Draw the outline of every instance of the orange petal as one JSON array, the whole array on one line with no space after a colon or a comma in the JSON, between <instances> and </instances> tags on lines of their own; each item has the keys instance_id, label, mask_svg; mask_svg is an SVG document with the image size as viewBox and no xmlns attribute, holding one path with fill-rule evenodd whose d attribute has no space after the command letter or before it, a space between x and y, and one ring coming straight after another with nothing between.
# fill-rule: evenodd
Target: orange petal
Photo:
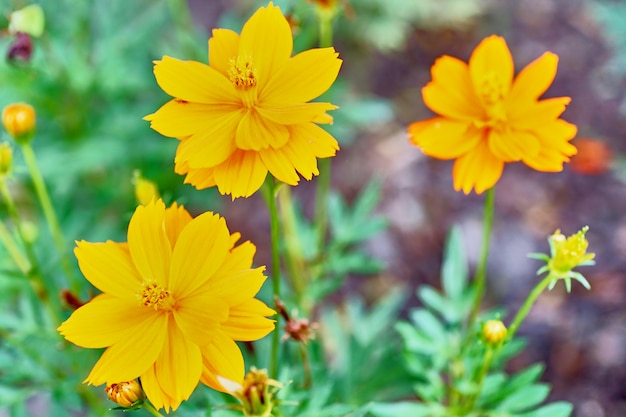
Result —
<instances>
[{"instance_id":1,"label":"orange petal","mask_svg":"<svg viewBox=\"0 0 626 417\"><path fill-rule=\"evenodd\" d=\"M427 107L437 114L458 120L471 121L484 118L484 111L474 91L470 77L467 64L460 60L449 56L442 56L436 60L431 69L432 80L422 90L422 96Z\"/></svg>"},{"instance_id":2,"label":"orange petal","mask_svg":"<svg viewBox=\"0 0 626 417\"><path fill-rule=\"evenodd\" d=\"M497 85L497 87L504 98L508 94L513 80L514 70L514 65L512 56L504 38L494 35L486 38L476 47L471 56L469 62L469 70L474 90L482 101L481 92L486 88L490 90ZM485 87L484 83L488 79L491 83Z\"/></svg>"},{"instance_id":3,"label":"orange petal","mask_svg":"<svg viewBox=\"0 0 626 417\"><path fill-rule=\"evenodd\" d=\"M219 268L230 248L230 235L224 219L218 215L211 212L206 212L192 220L181 233L178 239L172 255L169 288L177 299L183 299L209 280Z\"/></svg>"},{"instance_id":4,"label":"orange petal","mask_svg":"<svg viewBox=\"0 0 626 417\"><path fill-rule=\"evenodd\" d=\"M531 157L538 154L540 147L540 143L537 137L533 134L529 132L511 130L501 133L493 129L488 136L488 143L490 152L497 158L505 162L519 161L526 157Z\"/></svg>"},{"instance_id":5,"label":"orange petal","mask_svg":"<svg viewBox=\"0 0 626 417\"><path fill-rule=\"evenodd\" d=\"M267 175L267 169L257 152L249 151L237 150L223 163L214 168L214 178L219 190L220 194L230 194L233 199L239 197L248 197L258 190L262 185Z\"/></svg>"},{"instance_id":6,"label":"orange petal","mask_svg":"<svg viewBox=\"0 0 626 417\"><path fill-rule=\"evenodd\" d=\"M453 168L454 189L458 191L462 190L465 194L469 194L474 188L477 194L479 194L494 186L501 176L504 164L502 161L491 154L485 141L481 141L477 147L472 151L462 156L455 161Z\"/></svg>"},{"instance_id":7,"label":"orange petal","mask_svg":"<svg viewBox=\"0 0 626 417\"><path fill-rule=\"evenodd\" d=\"M259 94L259 100L262 106L269 106L301 103L305 103L318 97L330 88L336 79L342 63L334 49L333 47L312 49L302 52L291 58L286 63L282 70L274 75L263 90Z\"/></svg>"},{"instance_id":8,"label":"orange petal","mask_svg":"<svg viewBox=\"0 0 626 417\"><path fill-rule=\"evenodd\" d=\"M275 321L267 318L264 316L271 316L277 313L262 302L256 299L249 299L243 303L230 308L230 313L228 319L221 324L222 328L233 340L242 341L253 341L263 338L275 328Z\"/></svg>"},{"instance_id":9,"label":"orange petal","mask_svg":"<svg viewBox=\"0 0 626 417\"><path fill-rule=\"evenodd\" d=\"M175 248L176 243L181 232L192 219L192 218L188 211L181 205L180 207L175 201L170 207L166 209L164 219L166 231L171 247Z\"/></svg>"},{"instance_id":10,"label":"orange petal","mask_svg":"<svg viewBox=\"0 0 626 417\"><path fill-rule=\"evenodd\" d=\"M509 122L516 130L541 129L542 124L555 120L564 112L567 105L571 102L571 98L567 97L558 97L539 101L525 102L519 101L509 107L508 112Z\"/></svg>"},{"instance_id":11,"label":"orange petal","mask_svg":"<svg viewBox=\"0 0 626 417\"><path fill-rule=\"evenodd\" d=\"M506 102L526 101L537 100L551 85L556 75L558 63L558 56L550 52L547 52L529 64L518 74L506 99Z\"/></svg>"},{"instance_id":12,"label":"orange petal","mask_svg":"<svg viewBox=\"0 0 626 417\"><path fill-rule=\"evenodd\" d=\"M257 71L258 90L261 91L273 76L282 69L291 56L293 45L291 27L281 12L279 7L274 6L270 3L267 8L259 8L245 24L241 32L239 47L239 56L250 56Z\"/></svg>"},{"instance_id":13,"label":"orange petal","mask_svg":"<svg viewBox=\"0 0 626 417\"><path fill-rule=\"evenodd\" d=\"M276 148L283 146L289 138L289 133L286 127L265 118L255 109L249 109L241 118L236 131L236 144L240 149L247 150L258 150L266 148L270 146Z\"/></svg>"},{"instance_id":14,"label":"orange petal","mask_svg":"<svg viewBox=\"0 0 626 417\"><path fill-rule=\"evenodd\" d=\"M436 117L427 120L413 123L408 127L409 138L411 142L421 148L426 155L440 159L454 159L472 150L482 140L483 132L464 121L457 121L448 119L441 117Z\"/></svg>"},{"instance_id":15,"label":"orange petal","mask_svg":"<svg viewBox=\"0 0 626 417\"><path fill-rule=\"evenodd\" d=\"M218 375L229 380L240 383L243 381L245 371L243 357L239 348L235 342L223 331L218 331L215 335L214 343L202 348L203 369L201 382L218 391L227 392L219 382L216 377Z\"/></svg>"},{"instance_id":16,"label":"orange petal","mask_svg":"<svg viewBox=\"0 0 626 417\"><path fill-rule=\"evenodd\" d=\"M142 280L131 258L127 245L109 241L102 243L93 243L82 241L76 241L77 246L74 250L81 271L89 282L104 293L127 299L136 300L136 292Z\"/></svg>"},{"instance_id":17,"label":"orange petal","mask_svg":"<svg viewBox=\"0 0 626 417\"><path fill-rule=\"evenodd\" d=\"M212 37L208 40L209 60L210 66L215 69L227 78L229 77L230 59L238 55L239 43L239 35L231 29L212 29Z\"/></svg>"},{"instance_id":18,"label":"orange petal","mask_svg":"<svg viewBox=\"0 0 626 417\"><path fill-rule=\"evenodd\" d=\"M165 206L161 200L151 202L145 206L138 206L130 221L128 229L128 242L131 256L134 264L143 280L153 280L163 285L167 285L170 266L170 260L172 251L169 240L164 228Z\"/></svg>"},{"instance_id":19,"label":"orange petal","mask_svg":"<svg viewBox=\"0 0 626 417\"><path fill-rule=\"evenodd\" d=\"M169 95L176 98L191 102L211 104L237 104L241 102L239 94L228 78L209 66L195 61L184 61L164 55L161 61L155 61L154 72L158 84Z\"/></svg>"},{"instance_id":20,"label":"orange petal","mask_svg":"<svg viewBox=\"0 0 626 417\"><path fill-rule=\"evenodd\" d=\"M569 123L561 119L557 119L550 122L545 123L540 130L534 131L540 142L540 150L538 154L534 156L526 156L522 161L531 168L544 172L561 172L564 162L569 162L569 157L576 154L577 150L575 146L569 142L576 134L577 129L575 125Z\"/></svg>"}]
</instances>

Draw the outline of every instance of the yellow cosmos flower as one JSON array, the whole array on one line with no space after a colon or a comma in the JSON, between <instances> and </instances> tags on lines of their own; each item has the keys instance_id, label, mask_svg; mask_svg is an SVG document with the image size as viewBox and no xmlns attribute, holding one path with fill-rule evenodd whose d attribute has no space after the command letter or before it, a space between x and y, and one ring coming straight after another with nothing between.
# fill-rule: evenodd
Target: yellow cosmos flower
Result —
<instances>
[{"instance_id":1,"label":"yellow cosmos flower","mask_svg":"<svg viewBox=\"0 0 626 417\"><path fill-rule=\"evenodd\" d=\"M569 141L576 135L577 127L559 118L570 101L569 96L540 100L540 96L549 88L556 74L558 58L555 54L547 52L524 68L514 80L514 66L512 57L504 39L496 35L483 40L472 53L468 64L451 56L443 56L436 61L431 70L432 80L422 90L424 102L438 116L411 124L408 130L411 142L421 148L426 155L441 159L456 159L453 168L454 188L468 194L473 189L479 194L495 185L501 176L505 163L519 161L538 171L551 172L561 171L564 164L577 150Z\"/></svg>"},{"instance_id":2,"label":"yellow cosmos flower","mask_svg":"<svg viewBox=\"0 0 626 417\"><path fill-rule=\"evenodd\" d=\"M330 103L310 102L326 91L335 80L342 62L333 48L310 49L292 57L293 40L290 25L279 9L271 4L266 8L260 8L245 24L240 35L228 29L214 29L209 44L209 65L192 61L183 61L166 56L155 64L154 71L157 82L164 91L174 98L155 113L144 117L151 122L151 127L163 135L180 139L175 160L177 173L186 175L185 181L200 189L217 185L221 194L230 194L233 198L250 196L261 187L268 171L281 181L294 186L299 182L299 174L308 180L319 173L316 159L334 156L339 147L336 140L317 124L332 123L332 117L325 112L338 108Z\"/></svg>"},{"instance_id":3,"label":"yellow cosmos flower","mask_svg":"<svg viewBox=\"0 0 626 417\"><path fill-rule=\"evenodd\" d=\"M217 390L226 391L216 376L243 382L244 368L242 354L235 341L252 341L263 337L274 329L273 321L265 317L275 313L255 297L264 281L263 267L251 269L255 247L250 241L237 245L240 233L230 233L223 218L209 212L192 219L184 207L175 205L167 209L160 200L137 208L131 219L128 230L128 243L105 242L101 243L78 242L75 252L81 270L87 279L103 293L77 310L58 329L65 338L77 345L88 348L107 348L84 382L94 385L112 384L139 378L147 397L157 408L176 409L183 400L187 399L200 381Z\"/></svg>"}]
</instances>

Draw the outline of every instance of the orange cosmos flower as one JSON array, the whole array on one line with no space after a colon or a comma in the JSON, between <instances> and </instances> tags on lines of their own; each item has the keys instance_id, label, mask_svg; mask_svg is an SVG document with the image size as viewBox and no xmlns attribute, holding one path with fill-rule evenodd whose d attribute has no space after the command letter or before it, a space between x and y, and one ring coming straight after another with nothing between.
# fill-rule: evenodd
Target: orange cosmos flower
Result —
<instances>
[{"instance_id":1,"label":"orange cosmos flower","mask_svg":"<svg viewBox=\"0 0 626 417\"><path fill-rule=\"evenodd\" d=\"M576 153L576 148L569 141L576 135L577 127L559 118L570 101L569 96L540 100L538 99L550 86L556 74L558 58L555 54L547 52L524 68L514 80L513 60L504 38L491 36L482 41L473 52L468 64L449 56L440 57L431 68L432 80L421 90L425 104L439 116L410 124L408 131L411 142L421 148L426 155L441 159L456 159L453 168L454 188L468 194L473 189L479 194L495 185L502 173L505 163L519 161L538 171L557 172L562 170L563 163Z\"/></svg>"},{"instance_id":2,"label":"orange cosmos flower","mask_svg":"<svg viewBox=\"0 0 626 417\"><path fill-rule=\"evenodd\" d=\"M240 233L230 233L223 218L208 212L193 219L183 207L175 204L167 210L160 199L136 209L128 227L128 243L105 242L101 243L78 242L75 252L81 270L87 279L103 293L78 309L58 329L63 336L74 344L88 348L107 348L85 381L91 385L116 384L139 377L147 398L158 408L175 409L189 396L200 381L217 390L225 391L217 376L242 383L244 376L243 357L235 341L250 341L262 338L274 329L274 322L266 317L275 312L254 297L265 280L264 267L251 269L255 246L248 241L236 246Z\"/></svg>"},{"instance_id":3,"label":"orange cosmos flower","mask_svg":"<svg viewBox=\"0 0 626 417\"><path fill-rule=\"evenodd\" d=\"M268 172L287 184L296 185L299 181L299 174L308 179L318 174L317 158L333 157L339 148L335 139L316 124L332 123L332 117L325 112L338 108L330 103L309 102L324 93L335 80L342 62L333 48L312 49L292 56L293 39L289 24L279 9L270 2L268 8L260 8L245 24L240 35L228 29L214 29L209 44L209 65L191 61L183 61L166 56L155 64L154 71L157 82L164 91L175 98L144 119L151 121L151 127L163 135L180 139L175 160L175 172L186 175L185 181L200 189L217 185L220 192L234 197L248 197L260 188Z\"/></svg>"}]
</instances>

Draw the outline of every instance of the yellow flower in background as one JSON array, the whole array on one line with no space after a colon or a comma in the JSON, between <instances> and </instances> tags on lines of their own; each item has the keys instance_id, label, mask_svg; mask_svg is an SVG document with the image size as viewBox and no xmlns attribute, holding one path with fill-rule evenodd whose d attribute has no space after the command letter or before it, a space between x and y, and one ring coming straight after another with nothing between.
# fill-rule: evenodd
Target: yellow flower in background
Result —
<instances>
[{"instance_id":1,"label":"yellow flower in background","mask_svg":"<svg viewBox=\"0 0 626 417\"><path fill-rule=\"evenodd\" d=\"M342 62L333 47L307 50L292 57L293 39L289 24L279 9L270 2L267 8L260 8L245 24L240 35L228 29L214 29L209 44L209 65L192 61L183 61L166 56L155 64L154 71L157 82L164 91L174 98L145 119L151 121L151 127L163 135L180 139L175 160L177 173L186 175L185 181L199 189L216 186L221 194L230 194L233 198L250 196L261 187L268 171L280 181L295 186L299 181L299 174L308 180L318 173L317 158L333 157L339 148L335 139L317 125L332 123L332 117L325 112L338 108L330 103L310 102L329 89L335 80Z\"/></svg>"},{"instance_id":2,"label":"yellow flower in background","mask_svg":"<svg viewBox=\"0 0 626 417\"><path fill-rule=\"evenodd\" d=\"M209 211L193 219L184 208L175 204L166 210L161 199L136 209L128 227L128 243L106 242L102 243L78 242L75 252L81 270L87 279L103 293L75 311L58 329L65 338L79 346L89 348L107 348L84 382L94 385L114 384L139 378L146 395L156 408L175 409L189 396L200 381L217 390L226 391L216 376L243 382L244 364L242 354L235 341L250 341L262 338L274 329L274 322L266 317L275 312L254 297L265 280L264 267L251 268L256 247L248 241L236 246L240 233L230 233L223 218Z\"/></svg>"},{"instance_id":3,"label":"yellow flower in background","mask_svg":"<svg viewBox=\"0 0 626 417\"><path fill-rule=\"evenodd\" d=\"M563 163L576 153L576 149L569 141L576 135L577 127L559 118L570 101L569 96L539 100L540 96L549 88L556 74L558 58L554 53L547 52L524 68L514 80L514 65L512 57L504 39L497 36L490 36L482 41L473 52L468 63L446 55L438 59L431 69L432 79L422 90L424 102L438 116L411 124L408 130L411 142L421 148L426 155L441 159L455 159L453 168L454 188L468 194L474 189L479 194L494 186L501 176L505 163L520 161L537 171L552 172L562 171Z\"/></svg>"},{"instance_id":4,"label":"yellow flower in background","mask_svg":"<svg viewBox=\"0 0 626 417\"><path fill-rule=\"evenodd\" d=\"M2 122L4 127L17 143L22 144L28 143L34 135L36 126L36 112L33 106L26 103L13 103L4 107L2 114Z\"/></svg>"}]
</instances>

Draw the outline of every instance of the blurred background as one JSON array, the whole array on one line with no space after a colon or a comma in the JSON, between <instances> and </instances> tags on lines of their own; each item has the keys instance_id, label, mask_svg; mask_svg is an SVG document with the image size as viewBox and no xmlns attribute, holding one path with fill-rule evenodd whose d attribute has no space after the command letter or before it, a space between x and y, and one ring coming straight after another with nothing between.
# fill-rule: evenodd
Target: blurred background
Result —
<instances>
[{"instance_id":1,"label":"blurred background","mask_svg":"<svg viewBox=\"0 0 626 417\"><path fill-rule=\"evenodd\" d=\"M378 181L381 190L376 212L387 218L388 227L365 244L364 251L385 264L378 273L352 274L338 295L356 292L372 303L397 286L411 293L421 284L438 285L443 244L450 226L460 224L471 266L475 264L479 249L482 215L482 196L466 196L452 189L451 162L430 159L409 145L405 131L410 122L432 116L423 103L420 90L430 79L430 65L443 53L465 60L483 37L496 33L506 38L518 71L547 50L560 56L557 78L544 97L571 96L572 102L562 117L580 127L575 141L580 153L558 174L537 173L521 164L508 164L496 189L496 217L489 268L488 303L516 310L536 281L537 262L526 258L528 252L548 252L547 236L559 228L566 236L589 224L590 250L596 253L597 266L582 271L591 283L591 292L575 284L569 296L561 286L541 296L519 333L529 339L527 350L511 363L511 372L541 360L547 365L544 381L552 383L551 399L572 401L576 417L626 417L626 160L626 0L343 0L335 29L335 46L344 61L339 80L324 99L339 105L331 131L343 147L333 162L333 188L351 203L371 181ZM24 40L7 31L9 13L31 3L23 0L0 0L0 93L0 106L23 100L38 109L38 133L33 144L68 240L124 240L127 223L136 205L132 180L137 169L143 177L157 183L165 201L177 200L194 213L216 209L228 219L229 226L258 245L258 264L269 264L269 224L261 195L233 201L212 190L196 191L172 171L176 141L154 133L142 119L170 99L157 85L152 74L152 61L164 55L207 62L207 41L212 27L226 27L239 31L244 21L264 2L253 0L188 0L189 14L182 0L112 0L104 1L40 0L47 21L42 37ZM276 0L276 4L291 16L297 51L317 45L317 31L311 4L304 0ZM18 154L11 189L20 207L38 224L25 170ZM312 213L314 182L304 182L294 190L307 214ZM410 297L406 309L417 302Z\"/></svg>"}]
</instances>

